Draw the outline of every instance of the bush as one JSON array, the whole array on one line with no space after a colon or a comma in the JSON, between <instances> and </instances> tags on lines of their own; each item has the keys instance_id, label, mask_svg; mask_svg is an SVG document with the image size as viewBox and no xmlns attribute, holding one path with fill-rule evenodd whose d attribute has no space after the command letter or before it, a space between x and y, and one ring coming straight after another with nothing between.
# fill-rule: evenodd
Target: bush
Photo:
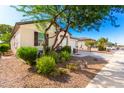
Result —
<instances>
[{"instance_id":1,"label":"bush","mask_svg":"<svg viewBox=\"0 0 124 93\"><path fill-rule=\"evenodd\" d=\"M9 44L0 44L0 52L2 53L7 52L10 48Z\"/></svg>"},{"instance_id":2,"label":"bush","mask_svg":"<svg viewBox=\"0 0 124 93\"><path fill-rule=\"evenodd\" d=\"M47 56L50 52L51 48L50 47L46 47L45 52L45 53Z\"/></svg>"},{"instance_id":3,"label":"bush","mask_svg":"<svg viewBox=\"0 0 124 93\"><path fill-rule=\"evenodd\" d=\"M60 56L61 60L64 61L68 61L70 59L71 55L69 52L65 51L61 51Z\"/></svg>"},{"instance_id":4,"label":"bush","mask_svg":"<svg viewBox=\"0 0 124 93\"><path fill-rule=\"evenodd\" d=\"M58 70L60 74L60 75L67 74L68 70L67 72L67 69L63 68L58 68Z\"/></svg>"},{"instance_id":5,"label":"bush","mask_svg":"<svg viewBox=\"0 0 124 93\"><path fill-rule=\"evenodd\" d=\"M31 47L22 47L18 49L17 52L17 56L22 59L26 61L28 64L33 65L34 65L37 57L37 50L38 52L37 48Z\"/></svg>"},{"instance_id":6,"label":"bush","mask_svg":"<svg viewBox=\"0 0 124 93\"><path fill-rule=\"evenodd\" d=\"M73 71L78 70L78 64L70 63L71 64L67 64L66 67L68 69L72 70Z\"/></svg>"},{"instance_id":7,"label":"bush","mask_svg":"<svg viewBox=\"0 0 124 93\"><path fill-rule=\"evenodd\" d=\"M105 48L101 46L99 46L98 49L100 51L106 51L106 48Z\"/></svg>"},{"instance_id":8,"label":"bush","mask_svg":"<svg viewBox=\"0 0 124 93\"><path fill-rule=\"evenodd\" d=\"M50 56L44 56L38 59L36 64L37 72L40 73L44 74L48 74L54 70L56 65L54 58Z\"/></svg>"},{"instance_id":9,"label":"bush","mask_svg":"<svg viewBox=\"0 0 124 93\"><path fill-rule=\"evenodd\" d=\"M71 47L69 46L65 46L60 50L62 51L66 51L71 54Z\"/></svg>"},{"instance_id":10,"label":"bush","mask_svg":"<svg viewBox=\"0 0 124 93\"><path fill-rule=\"evenodd\" d=\"M54 51L52 51L49 53L49 57L50 56L54 58L56 63L58 63L59 59L59 54Z\"/></svg>"},{"instance_id":11,"label":"bush","mask_svg":"<svg viewBox=\"0 0 124 93\"><path fill-rule=\"evenodd\" d=\"M68 73L67 69L63 68L57 68L52 72L51 71L50 76L56 77L62 75L67 74Z\"/></svg>"}]
</instances>

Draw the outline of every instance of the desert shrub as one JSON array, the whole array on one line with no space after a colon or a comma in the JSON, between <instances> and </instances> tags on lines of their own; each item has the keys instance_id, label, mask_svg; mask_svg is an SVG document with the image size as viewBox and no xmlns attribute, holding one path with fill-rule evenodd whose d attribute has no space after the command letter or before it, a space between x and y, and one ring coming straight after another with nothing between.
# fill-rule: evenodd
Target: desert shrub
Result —
<instances>
[{"instance_id":1,"label":"desert shrub","mask_svg":"<svg viewBox=\"0 0 124 93\"><path fill-rule=\"evenodd\" d=\"M66 75L68 73L67 69L63 68L55 68L57 69L53 69L55 70L51 72L50 75L51 76L55 77L63 75Z\"/></svg>"},{"instance_id":2,"label":"desert shrub","mask_svg":"<svg viewBox=\"0 0 124 93\"><path fill-rule=\"evenodd\" d=\"M65 46L60 50L63 51L68 51L66 52L71 53L71 47L69 46Z\"/></svg>"},{"instance_id":3,"label":"desert shrub","mask_svg":"<svg viewBox=\"0 0 124 93\"><path fill-rule=\"evenodd\" d=\"M50 56L44 56L38 59L36 64L37 72L40 73L44 74L48 74L54 70L56 65L54 58Z\"/></svg>"},{"instance_id":4,"label":"desert shrub","mask_svg":"<svg viewBox=\"0 0 124 93\"><path fill-rule=\"evenodd\" d=\"M64 61L68 61L70 59L71 55L69 52L65 51L61 51L60 56L61 60Z\"/></svg>"},{"instance_id":5,"label":"desert shrub","mask_svg":"<svg viewBox=\"0 0 124 93\"><path fill-rule=\"evenodd\" d=\"M51 48L50 47L46 47L45 51L45 55L48 55L50 52Z\"/></svg>"},{"instance_id":6,"label":"desert shrub","mask_svg":"<svg viewBox=\"0 0 124 93\"><path fill-rule=\"evenodd\" d=\"M70 63L66 65L66 68L70 70L74 71L78 69L78 64L72 63Z\"/></svg>"},{"instance_id":7,"label":"desert shrub","mask_svg":"<svg viewBox=\"0 0 124 93\"><path fill-rule=\"evenodd\" d=\"M58 63L59 59L59 54L54 51L52 51L49 53L49 57L50 56L54 58L56 63Z\"/></svg>"},{"instance_id":8,"label":"desert shrub","mask_svg":"<svg viewBox=\"0 0 124 93\"><path fill-rule=\"evenodd\" d=\"M63 68L58 68L58 70L60 74L60 75L67 74L68 70L67 72L67 69Z\"/></svg>"},{"instance_id":9,"label":"desert shrub","mask_svg":"<svg viewBox=\"0 0 124 93\"><path fill-rule=\"evenodd\" d=\"M10 48L9 44L0 44L0 52L4 54L4 52L7 52Z\"/></svg>"},{"instance_id":10,"label":"desert shrub","mask_svg":"<svg viewBox=\"0 0 124 93\"><path fill-rule=\"evenodd\" d=\"M50 76L55 77L60 76L61 75L59 70L57 69L59 68L55 68L52 72L49 73Z\"/></svg>"},{"instance_id":11,"label":"desert shrub","mask_svg":"<svg viewBox=\"0 0 124 93\"><path fill-rule=\"evenodd\" d=\"M31 65L35 64L35 63L37 56L37 50L38 52L37 48L31 47L22 47L18 49L17 52L17 56L22 59L26 61L27 63Z\"/></svg>"},{"instance_id":12,"label":"desert shrub","mask_svg":"<svg viewBox=\"0 0 124 93\"><path fill-rule=\"evenodd\" d=\"M106 48L102 47L103 46L98 46L98 50L101 51L106 51Z\"/></svg>"}]
</instances>

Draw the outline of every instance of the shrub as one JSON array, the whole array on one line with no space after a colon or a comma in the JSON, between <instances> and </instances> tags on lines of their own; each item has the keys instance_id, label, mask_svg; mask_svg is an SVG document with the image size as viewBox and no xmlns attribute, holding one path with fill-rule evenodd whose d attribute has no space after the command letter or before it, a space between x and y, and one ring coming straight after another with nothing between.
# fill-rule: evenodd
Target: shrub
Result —
<instances>
[{"instance_id":1,"label":"shrub","mask_svg":"<svg viewBox=\"0 0 124 93\"><path fill-rule=\"evenodd\" d=\"M50 76L56 77L62 75L67 74L68 73L67 69L63 68L57 68L52 72L51 71Z\"/></svg>"},{"instance_id":2,"label":"shrub","mask_svg":"<svg viewBox=\"0 0 124 93\"><path fill-rule=\"evenodd\" d=\"M18 49L17 52L17 56L22 59L26 61L27 63L31 65L35 64L35 63L37 56L37 50L38 52L37 48L31 47L22 47Z\"/></svg>"},{"instance_id":3,"label":"shrub","mask_svg":"<svg viewBox=\"0 0 124 93\"><path fill-rule=\"evenodd\" d=\"M0 44L0 52L2 53L7 52L10 48L9 44Z\"/></svg>"},{"instance_id":4,"label":"shrub","mask_svg":"<svg viewBox=\"0 0 124 93\"><path fill-rule=\"evenodd\" d=\"M59 70L57 69L59 68L55 68L49 75L55 77L60 76L61 75Z\"/></svg>"},{"instance_id":5,"label":"shrub","mask_svg":"<svg viewBox=\"0 0 124 93\"><path fill-rule=\"evenodd\" d=\"M56 65L54 58L50 56L44 56L38 59L36 64L37 72L40 73L44 74L48 74L54 70Z\"/></svg>"},{"instance_id":6,"label":"shrub","mask_svg":"<svg viewBox=\"0 0 124 93\"><path fill-rule=\"evenodd\" d=\"M67 72L67 69L63 68L58 68L58 70L61 75L66 74L67 74L68 70Z\"/></svg>"},{"instance_id":7,"label":"shrub","mask_svg":"<svg viewBox=\"0 0 124 93\"><path fill-rule=\"evenodd\" d=\"M50 56L54 58L56 63L59 61L59 54L54 51L52 51L49 53L49 57Z\"/></svg>"},{"instance_id":8,"label":"shrub","mask_svg":"<svg viewBox=\"0 0 124 93\"><path fill-rule=\"evenodd\" d=\"M78 64L70 63L71 64L67 64L66 67L67 68L73 71L77 70L78 68Z\"/></svg>"},{"instance_id":9,"label":"shrub","mask_svg":"<svg viewBox=\"0 0 124 93\"><path fill-rule=\"evenodd\" d=\"M68 51L66 52L71 53L71 47L69 46L65 46L60 50L63 51Z\"/></svg>"},{"instance_id":10,"label":"shrub","mask_svg":"<svg viewBox=\"0 0 124 93\"><path fill-rule=\"evenodd\" d=\"M50 52L51 48L50 47L46 47L45 52L45 53L47 56Z\"/></svg>"},{"instance_id":11,"label":"shrub","mask_svg":"<svg viewBox=\"0 0 124 93\"><path fill-rule=\"evenodd\" d=\"M70 59L71 56L69 52L65 51L61 51L60 56L62 61L66 61Z\"/></svg>"},{"instance_id":12,"label":"shrub","mask_svg":"<svg viewBox=\"0 0 124 93\"><path fill-rule=\"evenodd\" d=\"M99 46L98 49L100 51L106 51L106 48L105 48L101 46Z\"/></svg>"}]
</instances>

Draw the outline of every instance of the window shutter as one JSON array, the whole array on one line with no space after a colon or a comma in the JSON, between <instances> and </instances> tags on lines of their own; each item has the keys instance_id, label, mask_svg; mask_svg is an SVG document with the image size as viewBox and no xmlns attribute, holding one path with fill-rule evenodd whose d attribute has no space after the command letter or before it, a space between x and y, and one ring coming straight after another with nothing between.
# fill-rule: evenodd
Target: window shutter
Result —
<instances>
[{"instance_id":1,"label":"window shutter","mask_svg":"<svg viewBox=\"0 0 124 93\"><path fill-rule=\"evenodd\" d=\"M46 34L47 41L46 42L48 46L49 43L49 34Z\"/></svg>"},{"instance_id":2,"label":"window shutter","mask_svg":"<svg viewBox=\"0 0 124 93\"><path fill-rule=\"evenodd\" d=\"M38 32L34 32L34 46L38 46Z\"/></svg>"}]
</instances>

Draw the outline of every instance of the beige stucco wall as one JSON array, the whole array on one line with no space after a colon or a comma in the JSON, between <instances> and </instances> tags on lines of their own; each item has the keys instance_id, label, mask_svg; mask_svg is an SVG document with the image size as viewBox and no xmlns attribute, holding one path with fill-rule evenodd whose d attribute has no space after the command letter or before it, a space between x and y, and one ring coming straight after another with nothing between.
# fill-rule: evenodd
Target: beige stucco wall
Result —
<instances>
[{"instance_id":1,"label":"beige stucco wall","mask_svg":"<svg viewBox=\"0 0 124 93\"><path fill-rule=\"evenodd\" d=\"M16 52L17 48L24 46L29 46L34 47L34 34L35 30L36 32L43 32L45 29L45 27L41 28L40 31L39 30L38 28L37 30L36 24L26 24L24 25L20 25L20 27L14 36L17 38L14 39L14 37L11 39L11 48L13 52L14 50L14 54ZM70 34L68 33L67 32L66 36L68 40L68 46L71 46L72 50L74 48L76 48L76 40L71 38L70 39ZM55 31L56 31L54 26L52 26L47 33L49 34L49 37L51 37L55 35ZM50 38L48 42L50 43L48 43L50 47L53 45L55 38ZM64 35L64 32L61 32L58 37L57 45L60 41L61 39L61 37L59 36ZM16 49L13 44L15 42L15 40L18 44ZM35 46L40 50L44 47L41 46Z\"/></svg>"},{"instance_id":2,"label":"beige stucco wall","mask_svg":"<svg viewBox=\"0 0 124 93\"><path fill-rule=\"evenodd\" d=\"M45 28L43 26L43 29L37 29L36 24L26 24L24 25L20 25L19 29L18 30L11 39L11 50L15 53L17 49L18 48L24 46L29 46L34 47L34 36L34 32L43 32ZM48 32L50 37L54 35L55 35L55 28L52 26ZM53 43L55 38L51 38L49 41L49 46L52 46ZM40 50L44 47L41 46L35 46L36 47ZM16 44L17 47L14 46L15 41L17 44L18 42L18 45ZM14 37L15 35L15 39Z\"/></svg>"},{"instance_id":3,"label":"beige stucco wall","mask_svg":"<svg viewBox=\"0 0 124 93\"><path fill-rule=\"evenodd\" d=\"M87 48L85 44L85 41L78 41L78 50L87 50Z\"/></svg>"},{"instance_id":4,"label":"beige stucco wall","mask_svg":"<svg viewBox=\"0 0 124 93\"><path fill-rule=\"evenodd\" d=\"M19 31L15 33L13 37L12 37L10 42L11 46L11 51L12 49L13 53L16 53L16 51L21 45L20 41L21 42L20 38L21 40L21 35L20 31Z\"/></svg>"}]
</instances>

